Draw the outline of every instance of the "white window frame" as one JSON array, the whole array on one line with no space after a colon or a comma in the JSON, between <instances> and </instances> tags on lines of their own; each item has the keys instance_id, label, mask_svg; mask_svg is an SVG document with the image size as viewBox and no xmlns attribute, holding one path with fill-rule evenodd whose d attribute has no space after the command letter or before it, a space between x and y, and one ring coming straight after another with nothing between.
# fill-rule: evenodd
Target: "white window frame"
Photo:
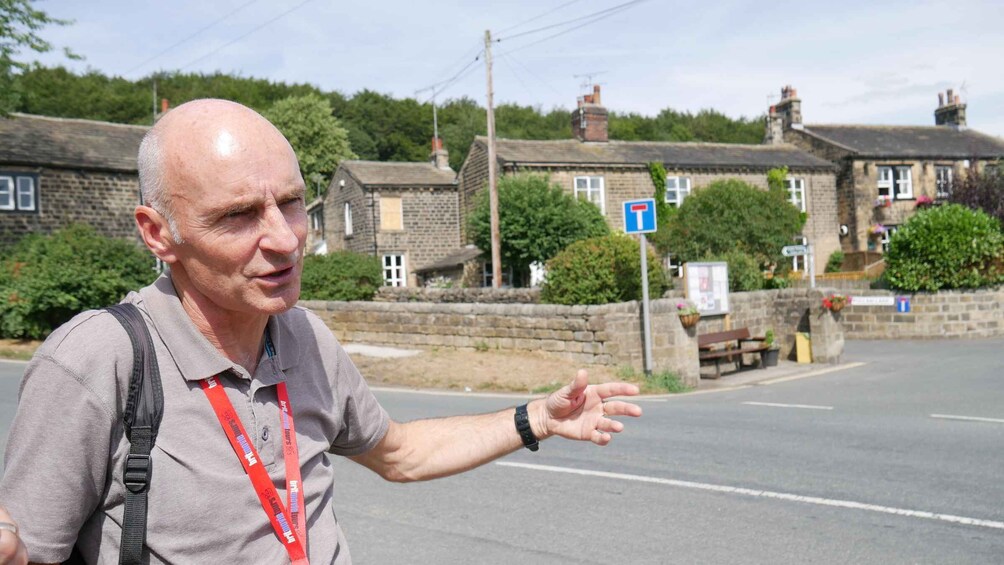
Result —
<instances>
[{"instance_id":1,"label":"white window frame","mask_svg":"<svg viewBox=\"0 0 1004 565\"><path fill-rule=\"evenodd\" d=\"M879 179L877 185L880 199L910 200L914 199L912 180L912 167L908 165L884 165L877 167Z\"/></svg>"},{"instance_id":2,"label":"white window frame","mask_svg":"<svg viewBox=\"0 0 1004 565\"><path fill-rule=\"evenodd\" d=\"M806 197L804 179L798 178L788 177L785 182L789 197L789 202L802 212L806 212L807 210Z\"/></svg>"},{"instance_id":3,"label":"white window frame","mask_svg":"<svg viewBox=\"0 0 1004 565\"><path fill-rule=\"evenodd\" d=\"M384 254L382 257L382 262L385 286L398 287L402 287L407 286L407 275L405 258L405 254Z\"/></svg>"},{"instance_id":4,"label":"white window frame","mask_svg":"<svg viewBox=\"0 0 1004 565\"><path fill-rule=\"evenodd\" d=\"M576 198L582 198L597 205L603 215L606 215L605 204L605 178L602 176L575 176L573 182L574 194ZM585 182L585 186L580 187L580 180Z\"/></svg>"},{"instance_id":5,"label":"white window frame","mask_svg":"<svg viewBox=\"0 0 1004 565\"><path fill-rule=\"evenodd\" d=\"M889 249L889 243L891 239L892 234L898 230L899 226L897 225L887 225L884 232L880 235L880 242L881 248L883 253L887 253Z\"/></svg>"},{"instance_id":6,"label":"white window frame","mask_svg":"<svg viewBox=\"0 0 1004 565\"><path fill-rule=\"evenodd\" d=\"M912 166L896 166L896 177L895 181L896 185L896 199L913 199L914 197L912 183Z\"/></svg>"},{"instance_id":7,"label":"white window frame","mask_svg":"<svg viewBox=\"0 0 1004 565\"><path fill-rule=\"evenodd\" d=\"M807 256L796 256L798 255L792 257L792 270L795 271L804 272L806 268L807 262ZM798 239L797 245L807 245L808 241L806 237L802 237Z\"/></svg>"},{"instance_id":8,"label":"white window frame","mask_svg":"<svg viewBox=\"0 0 1004 565\"><path fill-rule=\"evenodd\" d=\"M893 180L894 176L893 171L893 167L889 166L879 166L877 169L878 179L877 186L879 199L884 199L888 200L892 198L893 192Z\"/></svg>"},{"instance_id":9,"label":"white window frame","mask_svg":"<svg viewBox=\"0 0 1004 565\"><path fill-rule=\"evenodd\" d=\"M36 211L36 202L35 179L29 176L20 176L16 178L16 206L18 210L27 211ZM21 199L24 194L28 196L29 201L29 205L23 205ZM23 188L27 188L26 192Z\"/></svg>"},{"instance_id":10,"label":"white window frame","mask_svg":"<svg viewBox=\"0 0 1004 565\"><path fill-rule=\"evenodd\" d=\"M952 165L935 165L936 187L936 199L948 199L951 195L951 187L954 173Z\"/></svg>"},{"instance_id":11,"label":"white window frame","mask_svg":"<svg viewBox=\"0 0 1004 565\"><path fill-rule=\"evenodd\" d=\"M666 183L665 202L675 207L681 206L686 197L690 196L692 187L690 177L674 176L666 177ZM676 197L671 197L672 193Z\"/></svg>"},{"instance_id":12,"label":"white window frame","mask_svg":"<svg viewBox=\"0 0 1004 565\"><path fill-rule=\"evenodd\" d=\"M16 209L16 194L14 178L10 176L0 176L0 210L8 210L12 211Z\"/></svg>"},{"instance_id":13,"label":"white window frame","mask_svg":"<svg viewBox=\"0 0 1004 565\"><path fill-rule=\"evenodd\" d=\"M353 222L351 204L347 202L343 206L344 222L344 234L347 238L353 236Z\"/></svg>"}]
</instances>

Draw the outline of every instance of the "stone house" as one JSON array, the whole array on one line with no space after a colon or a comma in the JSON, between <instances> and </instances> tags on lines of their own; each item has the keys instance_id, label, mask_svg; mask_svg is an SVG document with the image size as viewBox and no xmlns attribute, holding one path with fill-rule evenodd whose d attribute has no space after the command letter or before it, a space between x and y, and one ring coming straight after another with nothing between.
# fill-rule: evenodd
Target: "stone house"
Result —
<instances>
[{"instance_id":1,"label":"stone house","mask_svg":"<svg viewBox=\"0 0 1004 565\"><path fill-rule=\"evenodd\" d=\"M416 286L419 282L416 271L439 260L460 247L460 239L456 174L449 168L447 151L436 141L430 162L385 162L349 160L340 163L325 194L308 207L309 223L308 248L316 252L346 250L380 257L384 270L385 284L389 286Z\"/></svg>"},{"instance_id":2,"label":"stone house","mask_svg":"<svg viewBox=\"0 0 1004 565\"><path fill-rule=\"evenodd\" d=\"M787 85L782 91L782 98L768 113L765 144L792 144L838 165L837 194L842 249L846 252L881 251L886 249L892 232L916 212L919 197L936 202L948 198L953 181L972 168L981 170L1004 156L1004 140L967 129L965 112L966 106L952 90L939 95L939 104L934 113L935 126L919 126L808 125L802 123L801 102L795 89Z\"/></svg>"},{"instance_id":3,"label":"stone house","mask_svg":"<svg viewBox=\"0 0 1004 565\"><path fill-rule=\"evenodd\" d=\"M804 233L815 247L817 272L822 272L829 254L839 249L835 165L791 144L757 145L701 143L610 141L607 135L607 111L601 104L599 87L595 85L593 94L581 97L571 115L574 139L538 141L500 139L496 141L497 174L504 175L525 172L544 173L567 192L596 203L613 230L623 230L622 203L627 200L652 197L656 191L647 166L651 162L661 162L667 170L666 203L677 207L691 192L716 180L736 179L767 189L767 172L772 168L789 167L787 186L791 203L809 215ZM477 136L458 175L461 220L465 220L474 208L477 194L486 189L488 176L487 139ZM799 270L805 269L803 258L795 258L794 267Z\"/></svg>"},{"instance_id":4,"label":"stone house","mask_svg":"<svg viewBox=\"0 0 1004 565\"><path fill-rule=\"evenodd\" d=\"M140 201L137 170L137 151L148 127L125 125L86 120L54 118L13 113L8 119L0 119L0 247L13 244L28 233L48 234L71 223L89 224L100 234L111 237L136 238L132 211Z\"/></svg>"}]
</instances>

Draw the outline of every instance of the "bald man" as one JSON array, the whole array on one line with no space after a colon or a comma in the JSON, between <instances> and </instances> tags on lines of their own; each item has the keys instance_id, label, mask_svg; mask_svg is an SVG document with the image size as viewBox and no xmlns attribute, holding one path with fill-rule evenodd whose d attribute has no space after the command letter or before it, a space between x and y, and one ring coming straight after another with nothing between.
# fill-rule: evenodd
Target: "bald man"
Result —
<instances>
[{"instance_id":1,"label":"bald man","mask_svg":"<svg viewBox=\"0 0 1004 565\"><path fill-rule=\"evenodd\" d=\"M327 454L346 456L393 482L426 480L465 471L554 435L604 445L624 426L611 416L640 416L640 407L608 397L638 394L630 384L589 385L582 370L569 385L543 399L495 413L399 423L389 419L340 345L317 317L297 306L306 233L304 186L294 152L278 130L251 109L223 100L198 100L172 110L144 137L139 154L140 183L146 205L137 207L134 217L145 245L170 267L169 273L124 300L139 307L153 335L164 391L164 415L152 458L146 548L150 563L351 563L351 559L333 508L333 475ZM124 502L123 466L129 447L120 423L133 359L129 336L107 311L82 313L50 335L27 368L6 453L6 469L0 484L0 502L11 513L2 540L0 563L54 563L66 560L75 545L88 563L117 563Z\"/></svg>"}]
</instances>

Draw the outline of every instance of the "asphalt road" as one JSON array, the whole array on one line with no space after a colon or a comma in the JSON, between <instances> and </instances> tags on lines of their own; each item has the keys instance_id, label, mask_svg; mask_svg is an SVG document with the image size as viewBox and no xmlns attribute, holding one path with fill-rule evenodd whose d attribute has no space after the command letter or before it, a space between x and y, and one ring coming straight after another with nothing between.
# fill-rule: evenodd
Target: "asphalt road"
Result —
<instances>
[{"instance_id":1,"label":"asphalt road","mask_svg":"<svg viewBox=\"0 0 1004 565\"><path fill-rule=\"evenodd\" d=\"M844 361L865 361L861 366L801 380L644 402L645 415L605 448L556 440L546 441L538 453L522 452L464 475L423 484L391 485L348 461L336 459L336 508L358 564L440 563L1004 563L1004 380L1001 373L1004 339L972 341L848 342ZM491 410L515 404L517 399L434 395L379 391L380 400L397 420ZM5 437L21 365L0 363L0 443Z\"/></svg>"}]
</instances>

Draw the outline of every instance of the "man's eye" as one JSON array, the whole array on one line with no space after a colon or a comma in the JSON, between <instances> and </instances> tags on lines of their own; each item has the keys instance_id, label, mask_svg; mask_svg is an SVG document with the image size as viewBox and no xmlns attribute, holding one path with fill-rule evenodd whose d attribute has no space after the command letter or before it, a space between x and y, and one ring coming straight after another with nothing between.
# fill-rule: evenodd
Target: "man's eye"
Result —
<instances>
[{"instance_id":1,"label":"man's eye","mask_svg":"<svg viewBox=\"0 0 1004 565\"><path fill-rule=\"evenodd\" d=\"M239 218L244 217L250 214L250 210L236 210L227 213L225 217L228 218Z\"/></svg>"}]
</instances>

